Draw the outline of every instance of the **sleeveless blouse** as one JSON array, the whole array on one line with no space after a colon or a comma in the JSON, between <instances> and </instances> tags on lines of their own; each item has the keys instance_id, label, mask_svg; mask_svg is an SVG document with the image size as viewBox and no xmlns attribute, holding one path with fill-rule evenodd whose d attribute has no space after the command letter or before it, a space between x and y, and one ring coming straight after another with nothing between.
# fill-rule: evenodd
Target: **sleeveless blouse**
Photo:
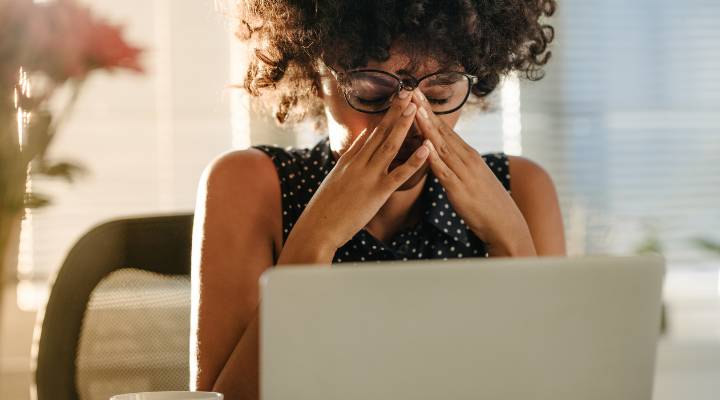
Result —
<instances>
[{"instance_id":1,"label":"sleeveless blouse","mask_svg":"<svg viewBox=\"0 0 720 400\"><path fill-rule=\"evenodd\" d=\"M334 254L333 263L355 263L373 261L433 259L441 259L489 256L485 243L472 232L447 199L446 190L428 168L428 174L418 201L422 202L423 218L414 226L403 229L386 242L377 239L364 228L359 231ZM283 237L283 245L291 230L315 192L336 163L329 144L329 137L325 136L311 148L279 147L275 145L256 145L250 146L266 153L273 161L279 177L281 193ZM510 191L509 162L504 152L482 154L483 159L509 193Z\"/></svg>"}]
</instances>

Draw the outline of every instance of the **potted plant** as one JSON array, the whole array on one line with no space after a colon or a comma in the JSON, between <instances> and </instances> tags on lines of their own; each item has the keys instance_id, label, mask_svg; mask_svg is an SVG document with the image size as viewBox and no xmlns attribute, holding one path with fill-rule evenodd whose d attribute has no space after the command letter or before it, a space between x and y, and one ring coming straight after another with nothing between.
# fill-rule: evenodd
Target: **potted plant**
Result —
<instances>
[{"instance_id":1,"label":"potted plant","mask_svg":"<svg viewBox=\"0 0 720 400\"><path fill-rule=\"evenodd\" d=\"M89 10L72 0L58 0L36 4L33 0L0 0L0 279L7 276L7 272L16 266L21 222L27 208L40 207L49 204L48 197L27 189L28 176L39 174L71 180L79 169L75 164L48 159L47 151L63 122L71 112L86 79L96 71L121 69L141 73L142 69L139 62L140 49L128 44L123 38L121 29L93 16ZM57 100L60 92L68 94L58 108ZM0 282L0 295L4 282Z\"/></svg>"}]
</instances>

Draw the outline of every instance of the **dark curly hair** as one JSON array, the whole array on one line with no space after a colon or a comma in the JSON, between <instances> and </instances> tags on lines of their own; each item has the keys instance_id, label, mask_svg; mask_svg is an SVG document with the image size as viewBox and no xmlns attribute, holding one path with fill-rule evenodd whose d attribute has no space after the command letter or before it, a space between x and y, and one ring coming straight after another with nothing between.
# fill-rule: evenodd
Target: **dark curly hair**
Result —
<instances>
[{"instance_id":1,"label":"dark curly hair","mask_svg":"<svg viewBox=\"0 0 720 400\"><path fill-rule=\"evenodd\" d=\"M496 88L503 76L513 71L530 80L540 80L544 73L542 69L552 55L547 46L554 38L554 29L540 20L555 13L556 0L304 0L290 1L240 0L235 7L236 37L248 43L251 54L243 86L251 96L267 97L266 105L270 107L278 123L303 121L306 117L315 117L316 129L325 127L323 105L318 96L319 90L318 61L348 69L365 66L369 60L383 62L389 58L391 45L396 46L415 62L423 56L433 56L442 66L461 65L469 73L481 77L471 92L479 98L484 98ZM405 68L412 71L420 65L410 65Z\"/></svg>"}]
</instances>

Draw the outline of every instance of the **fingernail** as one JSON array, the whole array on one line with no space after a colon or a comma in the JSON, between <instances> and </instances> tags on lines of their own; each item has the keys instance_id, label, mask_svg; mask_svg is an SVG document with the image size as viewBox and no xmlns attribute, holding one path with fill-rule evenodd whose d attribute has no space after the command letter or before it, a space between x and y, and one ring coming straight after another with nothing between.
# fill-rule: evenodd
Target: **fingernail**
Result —
<instances>
[{"instance_id":1,"label":"fingernail","mask_svg":"<svg viewBox=\"0 0 720 400\"><path fill-rule=\"evenodd\" d=\"M419 107L418 112L421 116L422 117L426 119L428 118L428 116L427 112L423 106Z\"/></svg>"},{"instance_id":2,"label":"fingernail","mask_svg":"<svg viewBox=\"0 0 720 400\"><path fill-rule=\"evenodd\" d=\"M410 95L410 91L403 89L401 89L399 95L397 96L401 99L405 99Z\"/></svg>"},{"instance_id":3,"label":"fingernail","mask_svg":"<svg viewBox=\"0 0 720 400\"><path fill-rule=\"evenodd\" d=\"M403 112L402 115L404 116L408 116L412 115L415 111L417 107L412 103L410 103Z\"/></svg>"},{"instance_id":4,"label":"fingernail","mask_svg":"<svg viewBox=\"0 0 720 400\"><path fill-rule=\"evenodd\" d=\"M428 147L429 149L434 150L434 147L432 143L429 139L425 139L423 145Z\"/></svg>"},{"instance_id":5,"label":"fingernail","mask_svg":"<svg viewBox=\"0 0 720 400\"><path fill-rule=\"evenodd\" d=\"M417 153L418 158L422 158L426 157L429 153L429 149L425 146L421 146L417 151L416 155Z\"/></svg>"}]
</instances>

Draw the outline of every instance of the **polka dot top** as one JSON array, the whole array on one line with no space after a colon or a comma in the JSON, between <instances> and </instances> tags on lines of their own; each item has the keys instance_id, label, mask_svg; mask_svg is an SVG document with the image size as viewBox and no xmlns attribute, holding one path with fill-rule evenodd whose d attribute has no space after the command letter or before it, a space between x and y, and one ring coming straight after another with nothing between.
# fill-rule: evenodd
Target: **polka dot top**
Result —
<instances>
[{"instance_id":1,"label":"polka dot top","mask_svg":"<svg viewBox=\"0 0 720 400\"><path fill-rule=\"evenodd\" d=\"M351 263L392 260L443 259L473 257L489 257L486 245L466 225L464 221L455 211L447 198L445 189L429 169L419 201L423 203L424 217L414 226L403 229L386 243L375 238L364 228L357 232L353 238L336 251L332 263ZM336 161L329 145L329 138L326 136L311 148L283 148L272 145L257 145L251 146L266 153L273 161L280 179L282 203L283 244L304 209L323 180L335 165ZM481 155L484 160L504 186L506 190L510 191L509 163L506 155L501 152Z\"/></svg>"}]
</instances>

